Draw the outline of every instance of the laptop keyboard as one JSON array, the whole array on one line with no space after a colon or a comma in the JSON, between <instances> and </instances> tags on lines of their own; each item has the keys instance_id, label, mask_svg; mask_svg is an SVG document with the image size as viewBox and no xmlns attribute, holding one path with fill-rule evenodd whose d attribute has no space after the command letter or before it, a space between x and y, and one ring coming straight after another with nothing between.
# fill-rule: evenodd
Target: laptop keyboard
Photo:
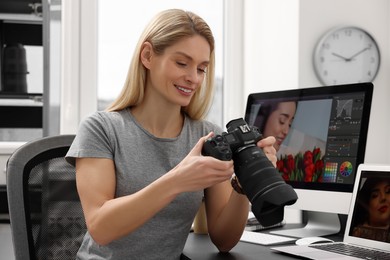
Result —
<instances>
[{"instance_id":1,"label":"laptop keyboard","mask_svg":"<svg viewBox=\"0 0 390 260\"><path fill-rule=\"evenodd\" d=\"M348 244L342 243L332 243L330 244L329 244L310 245L310 247L327 251L341 254L363 259L370 259L385 260L389 259L390 260L390 253L385 252L372 249L364 248Z\"/></svg>"}]
</instances>

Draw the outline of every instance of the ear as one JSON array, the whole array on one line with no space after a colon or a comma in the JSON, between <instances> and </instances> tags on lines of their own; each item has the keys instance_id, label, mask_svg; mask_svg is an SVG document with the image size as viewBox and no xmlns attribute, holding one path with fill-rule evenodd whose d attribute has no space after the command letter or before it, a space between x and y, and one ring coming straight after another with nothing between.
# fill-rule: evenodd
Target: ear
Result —
<instances>
[{"instance_id":1,"label":"ear","mask_svg":"<svg viewBox=\"0 0 390 260\"><path fill-rule=\"evenodd\" d=\"M151 43L147 42L144 42L141 47L141 51L140 58L143 65L148 69L150 69L151 59L153 51L153 49Z\"/></svg>"}]
</instances>

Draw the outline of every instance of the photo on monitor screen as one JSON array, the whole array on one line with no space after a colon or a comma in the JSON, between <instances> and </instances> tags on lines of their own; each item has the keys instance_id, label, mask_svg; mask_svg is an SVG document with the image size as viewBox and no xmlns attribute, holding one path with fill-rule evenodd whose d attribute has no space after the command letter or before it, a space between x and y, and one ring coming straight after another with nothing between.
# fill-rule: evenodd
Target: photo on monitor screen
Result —
<instances>
[{"instance_id":1,"label":"photo on monitor screen","mask_svg":"<svg viewBox=\"0 0 390 260\"><path fill-rule=\"evenodd\" d=\"M371 82L345 85L317 87L318 88L299 89L251 94L248 98L245 119L249 125L257 126L264 137L272 135L276 138L275 148L277 152L277 167L284 180L296 188L311 188L342 191L352 190L358 165L363 162L364 158L373 88Z\"/></svg>"}]
</instances>

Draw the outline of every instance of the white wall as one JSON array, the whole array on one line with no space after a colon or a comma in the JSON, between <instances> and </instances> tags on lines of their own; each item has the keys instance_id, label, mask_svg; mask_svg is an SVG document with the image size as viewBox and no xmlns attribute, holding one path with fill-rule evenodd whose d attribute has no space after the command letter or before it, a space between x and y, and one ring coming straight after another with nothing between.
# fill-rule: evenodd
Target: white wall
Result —
<instances>
[{"instance_id":1,"label":"white wall","mask_svg":"<svg viewBox=\"0 0 390 260\"><path fill-rule=\"evenodd\" d=\"M385 0L252 0L245 0L244 57L243 100L250 92L255 92L319 86L321 85L315 74L312 63L312 56L316 43L322 35L335 26L344 25L355 25L366 29L378 42L382 56L380 70L374 82L374 91L367 144L365 161L371 163L390 163L390 117L386 111L390 111L390 77L389 73L390 43L390 1ZM241 101L235 109L243 112L245 101Z\"/></svg>"},{"instance_id":2,"label":"white wall","mask_svg":"<svg viewBox=\"0 0 390 260\"><path fill-rule=\"evenodd\" d=\"M245 6L245 17L244 30L245 34L244 45L244 68L245 72L244 76L244 93L245 99L249 93L289 89L298 87L298 68L299 20L299 0L251 0L244 2Z\"/></svg>"},{"instance_id":3,"label":"white wall","mask_svg":"<svg viewBox=\"0 0 390 260\"><path fill-rule=\"evenodd\" d=\"M390 2L386 0L330 0L322 1L300 0L300 5L299 58L299 80L300 86L317 86L321 84L316 77L312 64L312 57L313 47L324 33L335 26L344 25L355 25L363 28L369 32L378 42L381 53L381 62L380 69L377 76L374 80L374 91L367 144L365 161L371 163L390 163L390 152L388 148L390 145L390 116L385 112L390 111L390 77L389 73L390 41Z\"/></svg>"}]
</instances>

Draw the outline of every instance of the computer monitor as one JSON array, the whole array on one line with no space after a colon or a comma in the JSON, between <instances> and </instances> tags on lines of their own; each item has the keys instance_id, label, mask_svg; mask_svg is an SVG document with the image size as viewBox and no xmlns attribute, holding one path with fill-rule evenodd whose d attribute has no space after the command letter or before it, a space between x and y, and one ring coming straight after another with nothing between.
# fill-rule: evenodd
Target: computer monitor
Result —
<instances>
[{"instance_id":1,"label":"computer monitor","mask_svg":"<svg viewBox=\"0 0 390 260\"><path fill-rule=\"evenodd\" d=\"M338 233L341 228L339 214L348 214L356 172L359 164L364 162L365 151L373 90L373 83L358 83L333 86L327 86L250 94L248 97L245 118L246 122L250 125L257 126L264 136L271 135L276 137L277 157L277 168L287 183L293 187L299 196L297 202L289 207L304 211L307 218L307 224L303 228L278 231L274 233L296 237L321 236ZM272 133L269 128L276 124L277 131Z\"/></svg>"}]
</instances>

